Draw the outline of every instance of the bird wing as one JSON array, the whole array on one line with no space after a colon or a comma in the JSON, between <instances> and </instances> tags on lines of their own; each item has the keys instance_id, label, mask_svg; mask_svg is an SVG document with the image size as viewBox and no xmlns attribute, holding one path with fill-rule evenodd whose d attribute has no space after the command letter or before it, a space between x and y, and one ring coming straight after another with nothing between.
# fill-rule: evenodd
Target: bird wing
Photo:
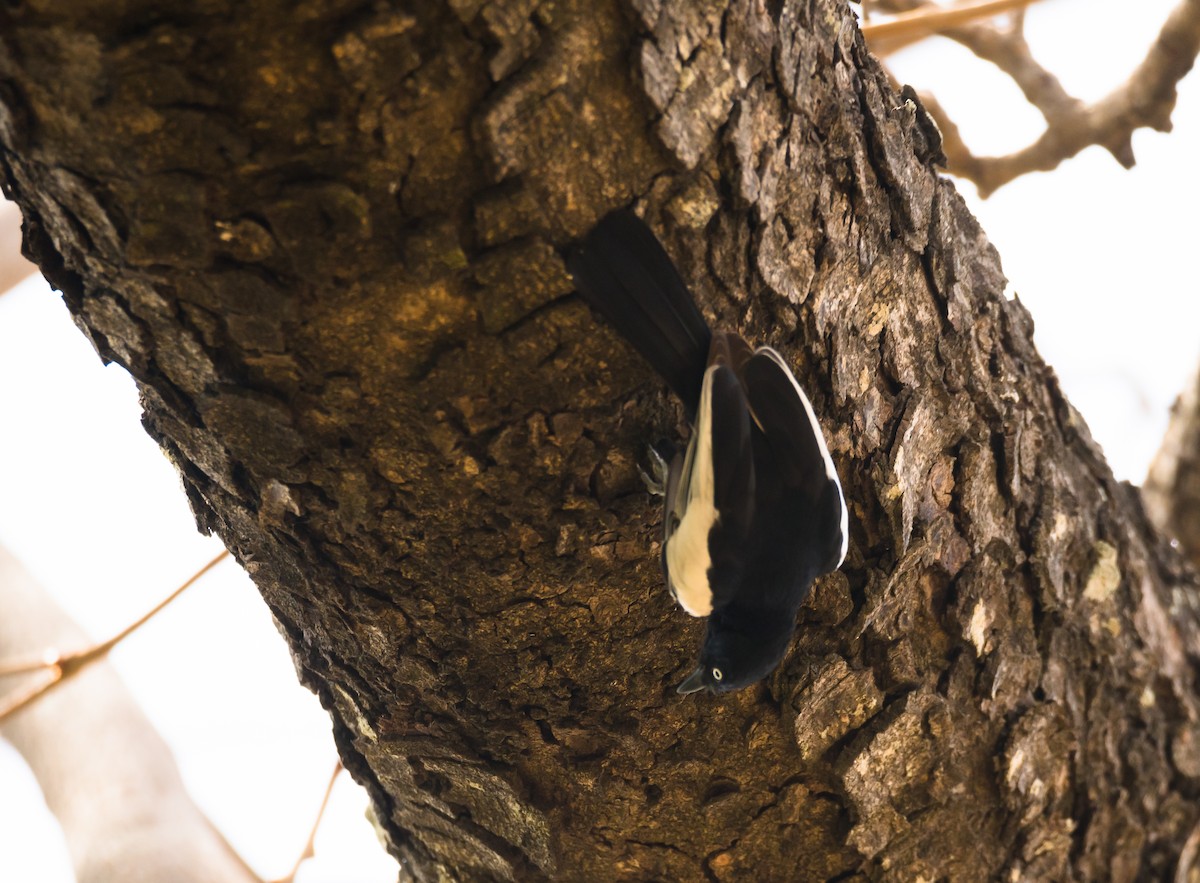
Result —
<instances>
[{"instance_id":1,"label":"bird wing","mask_svg":"<svg viewBox=\"0 0 1200 883\"><path fill-rule=\"evenodd\" d=\"M812 507L830 510L826 512L814 511L806 539L815 545L813 551L821 572L833 571L844 561L848 543L847 508L838 476L812 405L790 369L779 354L769 347L759 347L742 370L751 415L768 442L780 480L789 493L800 494Z\"/></svg>"},{"instance_id":2,"label":"bird wing","mask_svg":"<svg viewBox=\"0 0 1200 883\"><path fill-rule=\"evenodd\" d=\"M729 602L739 586L745 542L753 513L754 477L749 411L743 390L734 369L724 364L715 364L706 369L693 433L677 479L668 483L664 561L669 589L683 608L692 616L705 616Z\"/></svg>"}]
</instances>

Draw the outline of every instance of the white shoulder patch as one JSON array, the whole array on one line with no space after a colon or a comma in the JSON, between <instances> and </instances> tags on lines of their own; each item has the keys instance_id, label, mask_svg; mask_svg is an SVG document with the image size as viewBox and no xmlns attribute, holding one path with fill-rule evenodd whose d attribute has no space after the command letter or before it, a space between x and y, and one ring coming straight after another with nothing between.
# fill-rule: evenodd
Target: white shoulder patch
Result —
<instances>
[{"instance_id":1,"label":"white shoulder patch","mask_svg":"<svg viewBox=\"0 0 1200 883\"><path fill-rule=\"evenodd\" d=\"M834 483L838 493L840 514L840 535L841 543L839 557L835 569L844 562L848 549L848 512L841 484L827 446L822 429L809 400L790 368L780 354L771 347L763 346L755 350L756 354L761 353L769 357L781 367L791 382L804 407L818 444L828 479Z\"/></svg>"},{"instance_id":2,"label":"white shoulder patch","mask_svg":"<svg viewBox=\"0 0 1200 883\"><path fill-rule=\"evenodd\" d=\"M676 508L679 524L667 542L666 557L669 588L681 607L692 616L708 616L712 611L713 593L708 581L708 573L711 563L708 542L709 534L718 517L714 502L715 494L711 423L712 415L712 377L717 368L712 365L705 373L696 421L685 460L688 465L686 476L687 486L680 490Z\"/></svg>"}]
</instances>

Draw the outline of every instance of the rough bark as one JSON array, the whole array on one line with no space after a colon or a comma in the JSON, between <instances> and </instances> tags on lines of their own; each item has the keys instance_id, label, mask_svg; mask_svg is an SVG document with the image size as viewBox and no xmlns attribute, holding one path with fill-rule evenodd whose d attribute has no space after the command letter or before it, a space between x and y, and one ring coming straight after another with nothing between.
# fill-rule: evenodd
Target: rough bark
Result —
<instances>
[{"instance_id":1,"label":"rough bark","mask_svg":"<svg viewBox=\"0 0 1200 883\"><path fill-rule=\"evenodd\" d=\"M24 207L28 251L58 287L102 356L127 366L141 384L148 428L178 465L201 528L218 532L254 577L293 648L299 673L329 708L345 765L368 788L404 874L417 879L1162 879L1191 863L1200 753L1193 671L1197 619L1184 570L1148 525L1134 492L1116 482L1031 343L1031 318L1006 297L999 259L953 189L929 167L937 136L918 104L898 98L864 47L848 9L831 2L650 0L424 4L155 2L0 6L0 162L7 188ZM680 413L645 367L573 297L558 251L612 206L641 204L712 318L789 354L823 418L852 508L850 560L817 586L789 660L759 688L697 702L672 691L693 660L702 627L673 609L657 570L657 512L635 475L645 442L679 431Z\"/></svg>"},{"instance_id":2,"label":"rough bark","mask_svg":"<svg viewBox=\"0 0 1200 883\"><path fill-rule=\"evenodd\" d=\"M1200 367L1172 407L1171 419L1161 447L1152 463L1142 490L1148 514L1163 532L1175 540L1195 568L1200 569Z\"/></svg>"}]
</instances>

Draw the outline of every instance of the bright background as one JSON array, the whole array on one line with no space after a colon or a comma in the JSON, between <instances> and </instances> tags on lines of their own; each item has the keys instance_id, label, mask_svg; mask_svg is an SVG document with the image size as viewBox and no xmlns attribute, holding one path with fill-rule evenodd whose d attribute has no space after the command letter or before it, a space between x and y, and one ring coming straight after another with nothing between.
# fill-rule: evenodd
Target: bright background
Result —
<instances>
[{"instance_id":1,"label":"bright background","mask_svg":"<svg viewBox=\"0 0 1200 883\"><path fill-rule=\"evenodd\" d=\"M1173 132L1164 134L1142 129L1132 136L1137 165L1127 172L1103 149L1093 146L1052 172L1022 176L981 202L968 182L959 185L1001 256L1010 285L1034 317L1039 352L1054 367L1070 401L1083 414L1118 478L1140 484L1166 429L1169 408L1200 361L1200 281L1191 259L1200 251L1200 179L1195 170L1200 151L1200 77L1195 70L1180 85ZM1175 3L1170 0L1142 0L1134 4L1108 0L1046 0L1028 10L1025 31L1033 53L1074 96L1091 103L1118 87L1141 61ZM913 47L887 61L898 79L935 94L976 155L1004 155L1035 140L1045 128L1039 112L1027 104L1012 81L959 45L939 38Z\"/></svg>"},{"instance_id":2,"label":"bright background","mask_svg":"<svg viewBox=\"0 0 1200 883\"><path fill-rule=\"evenodd\" d=\"M1003 259L1012 289L1035 316L1037 343L1121 478L1140 482L1165 430L1169 407L1200 359L1200 286L1195 269L1200 183L1193 166L1200 153L1200 75L1183 80L1172 135L1141 131L1133 138L1139 166L1126 172L1103 150L1092 148L1052 173L1022 177L981 203L968 183L960 185ZM103 638L132 620L219 551L218 542L198 536L174 471L141 429L134 385L122 369L102 364L41 280L29 280L0 299L0 461L0 542L10 548L92 635ZM255 589L233 563L225 563L112 655L112 662L173 749L191 794L258 873L267 878L285 874L303 843L335 760L328 719L312 695L298 686L288 653ZM1165 0L1049 0L1028 12L1026 31L1035 53L1079 98L1093 101L1120 84L1140 60L1174 4ZM934 39L888 59L899 80L936 94L976 153L1006 153L1037 138L1043 124L1010 81L950 42ZM20 756L0 742L0 881L67 883L73 879L60 834ZM398 874L363 817L366 795L343 774L317 842L316 857L300 872L298 883L384 883Z\"/></svg>"},{"instance_id":3,"label":"bright background","mask_svg":"<svg viewBox=\"0 0 1200 883\"><path fill-rule=\"evenodd\" d=\"M0 298L0 495L0 539L92 636L104 639L138 617L223 549L218 540L198 535L175 471L140 425L140 410L132 378L117 365L104 367L57 297L35 276ZM302 849L337 758L327 716L313 695L298 684L289 653L255 587L236 564L226 560L112 653L111 661L173 751L191 796L254 870L266 880L286 874ZM74 879L57 824L20 756L0 740L0 882L68 883ZM364 815L367 795L343 772L316 842L316 857L303 866L296 883L392 883L398 866L382 849Z\"/></svg>"}]
</instances>

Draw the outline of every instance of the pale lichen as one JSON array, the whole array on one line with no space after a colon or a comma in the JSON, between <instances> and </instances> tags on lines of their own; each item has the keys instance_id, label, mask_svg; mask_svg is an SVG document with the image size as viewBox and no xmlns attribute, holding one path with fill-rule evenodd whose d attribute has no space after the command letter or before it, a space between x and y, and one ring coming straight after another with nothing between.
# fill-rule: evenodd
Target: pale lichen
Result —
<instances>
[{"instance_id":1,"label":"pale lichen","mask_svg":"<svg viewBox=\"0 0 1200 883\"><path fill-rule=\"evenodd\" d=\"M1096 561L1087 579L1084 591L1084 597L1095 602L1103 602L1110 599L1121 581L1121 574L1118 564L1118 553L1116 548L1103 541L1096 541L1094 548Z\"/></svg>"}]
</instances>

